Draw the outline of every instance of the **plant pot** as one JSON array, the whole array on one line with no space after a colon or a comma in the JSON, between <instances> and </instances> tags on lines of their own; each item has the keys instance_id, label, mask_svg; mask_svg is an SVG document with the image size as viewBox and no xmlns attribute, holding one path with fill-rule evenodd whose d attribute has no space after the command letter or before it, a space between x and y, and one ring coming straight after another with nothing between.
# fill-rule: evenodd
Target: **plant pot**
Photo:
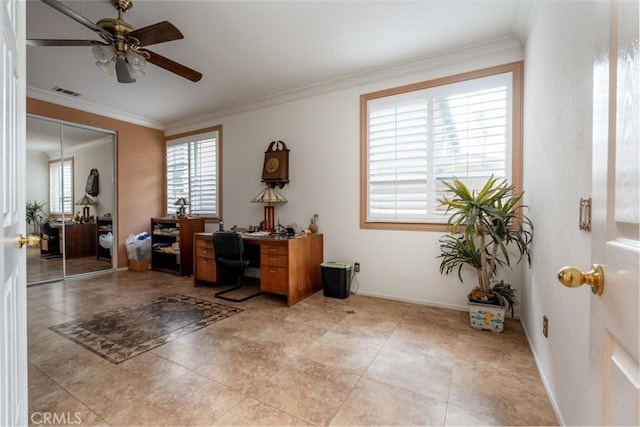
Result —
<instances>
[{"instance_id":1,"label":"plant pot","mask_svg":"<svg viewBox=\"0 0 640 427\"><path fill-rule=\"evenodd\" d=\"M468 303L469 308L470 322L470 326L477 329L489 330L493 332L502 332L504 328L504 322L506 310L506 307L498 305L473 302Z\"/></svg>"}]
</instances>

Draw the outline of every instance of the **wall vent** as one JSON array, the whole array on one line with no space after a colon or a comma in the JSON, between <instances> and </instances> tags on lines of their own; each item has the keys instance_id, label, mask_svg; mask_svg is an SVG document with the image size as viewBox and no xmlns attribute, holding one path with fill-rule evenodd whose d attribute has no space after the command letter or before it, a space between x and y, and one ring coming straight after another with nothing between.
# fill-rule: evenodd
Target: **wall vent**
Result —
<instances>
[{"instance_id":1,"label":"wall vent","mask_svg":"<svg viewBox=\"0 0 640 427\"><path fill-rule=\"evenodd\" d=\"M52 90L52 91L64 94L70 96L78 97L80 94L76 92L66 89L58 87L54 87Z\"/></svg>"}]
</instances>

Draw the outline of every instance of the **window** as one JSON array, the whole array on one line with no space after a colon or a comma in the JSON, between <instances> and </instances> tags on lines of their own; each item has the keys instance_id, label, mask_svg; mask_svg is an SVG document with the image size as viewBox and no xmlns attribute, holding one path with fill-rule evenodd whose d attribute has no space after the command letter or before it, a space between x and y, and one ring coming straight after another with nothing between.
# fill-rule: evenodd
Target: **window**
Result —
<instances>
[{"instance_id":1,"label":"window","mask_svg":"<svg viewBox=\"0 0 640 427\"><path fill-rule=\"evenodd\" d=\"M50 214L57 215L73 215L73 157L62 160L49 161L49 208Z\"/></svg>"},{"instance_id":2,"label":"window","mask_svg":"<svg viewBox=\"0 0 640 427\"><path fill-rule=\"evenodd\" d=\"M444 208L439 206L438 199L445 194L444 180L449 181L454 175L473 189L480 189L489 176L504 177L520 189L521 181L521 85L522 63L515 63L369 94L361 95L361 228L445 230L447 219Z\"/></svg>"},{"instance_id":3,"label":"window","mask_svg":"<svg viewBox=\"0 0 640 427\"><path fill-rule=\"evenodd\" d=\"M166 211L167 215L176 213L177 208L174 204L179 198L183 197L187 199L189 203L186 207L186 213L206 217L216 218L220 216L220 159L222 126L199 131L195 134L185 134L171 137L166 144Z\"/></svg>"}]
</instances>

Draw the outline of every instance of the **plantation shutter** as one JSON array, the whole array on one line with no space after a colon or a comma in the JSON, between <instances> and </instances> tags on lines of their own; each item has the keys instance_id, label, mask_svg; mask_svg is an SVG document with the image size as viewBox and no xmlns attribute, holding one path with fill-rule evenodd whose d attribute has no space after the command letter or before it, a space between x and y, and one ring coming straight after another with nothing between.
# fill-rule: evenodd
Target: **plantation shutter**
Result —
<instances>
[{"instance_id":1,"label":"plantation shutter","mask_svg":"<svg viewBox=\"0 0 640 427\"><path fill-rule=\"evenodd\" d=\"M191 136L167 142L166 159L167 181L167 214L173 214L176 210L175 201L182 196L190 202L185 211L190 214L205 216L218 216L218 140L217 131L206 134Z\"/></svg>"},{"instance_id":2,"label":"plantation shutter","mask_svg":"<svg viewBox=\"0 0 640 427\"><path fill-rule=\"evenodd\" d=\"M369 218L378 218L388 220L425 220L427 213L428 156L428 107L424 93L418 94L413 93L370 102L369 108L369 149L368 153L369 175Z\"/></svg>"},{"instance_id":3,"label":"plantation shutter","mask_svg":"<svg viewBox=\"0 0 640 427\"><path fill-rule=\"evenodd\" d=\"M368 129L367 140L367 171L368 209L367 222L446 222L445 209L439 205L438 199L444 195L443 181L456 176L474 190L479 190L489 176L511 178L511 72L370 100L367 104Z\"/></svg>"},{"instance_id":4,"label":"plantation shutter","mask_svg":"<svg viewBox=\"0 0 640 427\"><path fill-rule=\"evenodd\" d=\"M52 214L62 215L63 214L73 214L73 161L70 159L62 161L53 161L49 163L49 212Z\"/></svg>"}]
</instances>

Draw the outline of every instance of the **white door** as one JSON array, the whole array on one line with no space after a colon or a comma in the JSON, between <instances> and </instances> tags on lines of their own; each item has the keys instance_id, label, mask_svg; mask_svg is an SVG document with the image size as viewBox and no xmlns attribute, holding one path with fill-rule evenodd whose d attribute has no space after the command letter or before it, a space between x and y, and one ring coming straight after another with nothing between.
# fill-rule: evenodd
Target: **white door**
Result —
<instances>
[{"instance_id":1,"label":"white door","mask_svg":"<svg viewBox=\"0 0 640 427\"><path fill-rule=\"evenodd\" d=\"M639 364L640 312L639 271L640 241L639 234L640 212L639 166L640 160L640 86L638 33L639 6L637 0L622 0L598 3L600 22L597 34L599 57L594 65L594 90L593 215L592 262L603 265L605 284L603 296L593 295L591 299L590 346L590 395L591 423L605 425L640 425L640 375Z\"/></svg>"},{"instance_id":2,"label":"white door","mask_svg":"<svg viewBox=\"0 0 640 427\"><path fill-rule=\"evenodd\" d=\"M24 188L25 142L25 6L22 0L0 0L0 7L0 117L0 242L0 334L0 426L28 425L26 318L26 251L18 249L17 236L21 233L26 236Z\"/></svg>"}]
</instances>

